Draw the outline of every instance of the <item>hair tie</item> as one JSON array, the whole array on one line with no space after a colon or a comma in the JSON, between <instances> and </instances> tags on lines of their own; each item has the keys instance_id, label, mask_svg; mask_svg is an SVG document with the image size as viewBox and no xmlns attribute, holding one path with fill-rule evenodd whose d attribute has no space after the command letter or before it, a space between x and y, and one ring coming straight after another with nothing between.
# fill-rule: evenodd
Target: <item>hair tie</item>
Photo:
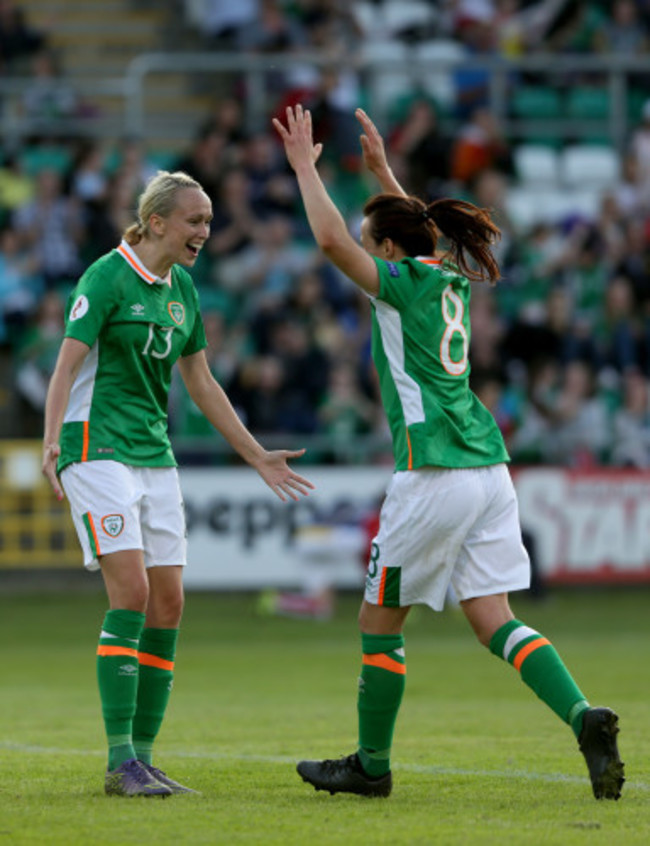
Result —
<instances>
[{"instance_id":1,"label":"hair tie","mask_svg":"<svg viewBox=\"0 0 650 846\"><path fill-rule=\"evenodd\" d=\"M424 221L431 221L431 216L428 209L426 208L422 210L421 215Z\"/></svg>"}]
</instances>

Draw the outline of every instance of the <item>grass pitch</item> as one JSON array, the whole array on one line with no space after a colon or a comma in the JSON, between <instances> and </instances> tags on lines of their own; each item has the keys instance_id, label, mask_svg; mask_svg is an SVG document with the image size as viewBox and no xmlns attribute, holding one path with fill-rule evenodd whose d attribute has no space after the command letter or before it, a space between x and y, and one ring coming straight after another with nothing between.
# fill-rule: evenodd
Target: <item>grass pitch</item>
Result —
<instances>
[{"instance_id":1,"label":"grass pitch","mask_svg":"<svg viewBox=\"0 0 650 846\"><path fill-rule=\"evenodd\" d=\"M335 757L354 750L356 737L356 682L359 670L359 642L356 631L357 597L342 597L332 622L311 623L256 616L253 596L189 594L177 660L175 690L157 747L156 763L176 778L202 791L202 795L152 799L124 799L103 796L104 740L95 683L95 644L105 606L103 595L0 596L0 844L249 844L532 844L644 845L650 842L650 652L647 624L648 590L554 593L542 604L513 596L514 613L552 639L592 704L611 705L621 715L620 747L628 778L620 802L594 801L584 762L571 731L521 683L515 671L480 648L458 610L437 615L420 608L406 626L407 688L394 745L394 791L388 800L317 793L294 773L300 757Z\"/></svg>"}]
</instances>

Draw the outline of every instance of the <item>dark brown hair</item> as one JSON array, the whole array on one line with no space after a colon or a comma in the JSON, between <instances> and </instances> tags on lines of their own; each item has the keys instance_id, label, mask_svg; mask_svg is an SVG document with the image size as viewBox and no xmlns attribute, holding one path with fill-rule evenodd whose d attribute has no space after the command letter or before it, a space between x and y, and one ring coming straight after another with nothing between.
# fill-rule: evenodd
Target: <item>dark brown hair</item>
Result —
<instances>
[{"instance_id":1,"label":"dark brown hair","mask_svg":"<svg viewBox=\"0 0 650 846\"><path fill-rule=\"evenodd\" d=\"M492 285L500 278L499 268L490 248L500 237L500 230L492 220L488 211L465 201L447 198L437 200L428 205L418 198L393 194L380 194L370 199L364 206L363 213L369 220L369 233L378 244L388 237L393 241L410 257L434 255L440 232L450 243L448 255L466 277L472 280L489 280ZM475 266L470 265L470 257L474 260Z\"/></svg>"}]
</instances>

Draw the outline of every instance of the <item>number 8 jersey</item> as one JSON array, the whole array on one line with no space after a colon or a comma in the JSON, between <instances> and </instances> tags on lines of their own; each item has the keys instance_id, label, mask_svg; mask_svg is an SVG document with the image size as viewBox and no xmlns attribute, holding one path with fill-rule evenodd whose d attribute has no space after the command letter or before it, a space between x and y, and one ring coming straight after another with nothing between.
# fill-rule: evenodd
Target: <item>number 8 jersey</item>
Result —
<instances>
[{"instance_id":1,"label":"number 8 jersey","mask_svg":"<svg viewBox=\"0 0 650 846\"><path fill-rule=\"evenodd\" d=\"M191 275L175 264L165 279L160 279L147 270L124 240L119 247L96 261L81 277L68 302L65 337L77 339L88 345L90 350L73 385L62 428L58 471L73 462L109 459L132 465L157 467L176 466L168 435L168 396L173 365L179 356L191 355L204 348L206 342L197 293Z\"/></svg>"},{"instance_id":2,"label":"number 8 jersey","mask_svg":"<svg viewBox=\"0 0 650 846\"><path fill-rule=\"evenodd\" d=\"M408 470L426 466L460 468L492 465L510 460L495 419L469 388L470 365L468 357L471 331L469 318L470 284L453 266L433 258L404 258L398 264L375 258L379 273L380 289L377 297L370 297L373 308L372 354L378 373L382 400L391 430L396 470Z\"/></svg>"}]
</instances>

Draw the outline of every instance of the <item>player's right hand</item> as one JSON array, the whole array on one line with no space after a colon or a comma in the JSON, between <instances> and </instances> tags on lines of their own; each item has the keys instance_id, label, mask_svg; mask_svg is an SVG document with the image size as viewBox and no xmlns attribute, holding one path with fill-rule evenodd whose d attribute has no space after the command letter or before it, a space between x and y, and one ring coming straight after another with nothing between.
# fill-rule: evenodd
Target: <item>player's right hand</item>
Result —
<instances>
[{"instance_id":1,"label":"player's right hand","mask_svg":"<svg viewBox=\"0 0 650 846\"><path fill-rule=\"evenodd\" d=\"M42 473L49 482L58 500L64 499L64 493L59 481L56 471L58 459L61 451L58 443L52 443L50 444L45 444L44 448L42 466Z\"/></svg>"}]
</instances>

